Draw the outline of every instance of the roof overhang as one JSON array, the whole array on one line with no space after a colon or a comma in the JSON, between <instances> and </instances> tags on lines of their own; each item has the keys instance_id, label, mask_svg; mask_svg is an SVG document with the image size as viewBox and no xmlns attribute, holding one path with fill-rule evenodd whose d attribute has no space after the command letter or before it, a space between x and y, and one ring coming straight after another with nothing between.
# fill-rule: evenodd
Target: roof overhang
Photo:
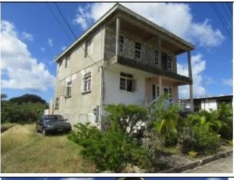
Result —
<instances>
[{"instance_id":1,"label":"roof overhang","mask_svg":"<svg viewBox=\"0 0 234 180\"><path fill-rule=\"evenodd\" d=\"M118 3L117 3L106 13L91 27L80 37L65 50L55 59L55 62L59 61L62 57L66 55L70 50L80 43L82 43L86 36L90 34L96 29L100 27L105 23L107 23L112 20L113 20L113 17L119 17L124 20L127 21L133 21L144 25L140 28L142 28L149 32L153 34L159 34L165 41L166 42L170 42L171 44L175 44L175 42L177 47L178 45L178 49L174 52L177 54L183 53L184 52L193 50L195 47L194 45L186 41L170 32L163 28L157 25L150 21Z\"/></svg>"}]
</instances>

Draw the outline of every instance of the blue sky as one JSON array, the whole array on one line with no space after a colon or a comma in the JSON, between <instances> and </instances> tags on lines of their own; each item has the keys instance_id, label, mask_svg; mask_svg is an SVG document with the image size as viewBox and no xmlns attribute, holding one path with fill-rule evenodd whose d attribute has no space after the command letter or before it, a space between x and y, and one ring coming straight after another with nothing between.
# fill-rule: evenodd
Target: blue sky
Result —
<instances>
[{"instance_id":1,"label":"blue sky","mask_svg":"<svg viewBox=\"0 0 234 180\"><path fill-rule=\"evenodd\" d=\"M56 64L54 60L64 49L74 42L74 38L65 23L54 2L50 3L2 3L1 36L1 79L2 93L7 94L9 98L22 95L27 93L39 95L48 102L53 98L56 73ZM194 85L194 97L198 97L224 95L232 94L233 75L232 36L232 3L123 3L123 5L140 14L145 17L195 45L196 49L191 53L192 58ZM77 38L81 35L100 17L110 8L115 4L113 3L56 3L67 21ZM187 66L186 53L178 57L178 62L177 67L180 74L187 75ZM180 87L180 97L184 98L188 97L188 87Z\"/></svg>"}]
</instances>

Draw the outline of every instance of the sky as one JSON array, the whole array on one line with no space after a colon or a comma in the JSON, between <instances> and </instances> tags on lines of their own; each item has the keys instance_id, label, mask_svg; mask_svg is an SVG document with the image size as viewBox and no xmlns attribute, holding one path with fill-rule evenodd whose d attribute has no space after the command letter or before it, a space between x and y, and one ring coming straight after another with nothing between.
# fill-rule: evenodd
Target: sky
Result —
<instances>
[{"instance_id":1,"label":"sky","mask_svg":"<svg viewBox=\"0 0 234 180\"><path fill-rule=\"evenodd\" d=\"M80 178L58 178L60 177L52 178L35 178L37 177L29 178L24 178L20 177L22 178L2 178L2 180L113 180L117 179L113 177L108 177L88 178L84 178L78 177ZM219 178L213 177L212 178L206 177L174 177L146 177L145 180L228 180L228 178L224 177L217 177Z\"/></svg>"},{"instance_id":2,"label":"sky","mask_svg":"<svg viewBox=\"0 0 234 180\"><path fill-rule=\"evenodd\" d=\"M77 38L79 37L101 17L106 12L115 4L102 2L88 3L75 2L65 3L46 2L38 3L1 3L1 93L7 94L8 98L16 97L25 94L35 94L43 98L48 102L53 99L57 66L54 60L70 45L75 41L75 37L68 28L70 27ZM191 52L194 88L193 87L194 98L211 96L228 95L232 94L233 78L233 60L232 51L233 47L232 28L232 3L163 3L154 3L120 3L125 6L166 29L195 45L196 49ZM188 76L187 53L177 56L177 70L179 74ZM179 87L179 98L189 98L189 93L188 86Z\"/></svg>"}]
</instances>

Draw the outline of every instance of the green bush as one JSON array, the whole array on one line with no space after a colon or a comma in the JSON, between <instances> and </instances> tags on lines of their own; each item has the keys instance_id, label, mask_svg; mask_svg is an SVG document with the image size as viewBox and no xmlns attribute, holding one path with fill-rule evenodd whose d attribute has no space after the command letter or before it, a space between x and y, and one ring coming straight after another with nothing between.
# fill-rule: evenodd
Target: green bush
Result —
<instances>
[{"instance_id":1,"label":"green bush","mask_svg":"<svg viewBox=\"0 0 234 180\"><path fill-rule=\"evenodd\" d=\"M206 127L202 126L194 126L190 127L186 127L185 126L180 136L178 143L180 145L181 151L183 154L187 154L191 151L194 151L201 155L214 153L215 152L220 148L221 144L221 142L219 136L215 133L209 131Z\"/></svg>"},{"instance_id":2,"label":"green bush","mask_svg":"<svg viewBox=\"0 0 234 180\"><path fill-rule=\"evenodd\" d=\"M149 112L153 126L149 124L149 127L153 127L153 131L156 131L161 139L164 143L165 146L175 146L177 143L179 127L180 129L183 124L183 121L180 115L179 116L180 106L176 104L169 105L168 107L165 106L165 102L168 96L169 95L164 95L159 97L158 101L154 104L149 107Z\"/></svg>"},{"instance_id":3,"label":"green bush","mask_svg":"<svg viewBox=\"0 0 234 180\"><path fill-rule=\"evenodd\" d=\"M110 128L107 132L103 133L93 126L90 126L88 123L84 125L85 124L78 123L75 127L77 130L68 135L68 138L74 142L82 146L81 154L85 157L92 161L96 166L99 171L103 171L108 170L116 172L120 172L123 170L127 163L134 163L134 165L139 165L140 167L144 167L148 166L148 158L149 158L147 150L142 147L138 146L136 141L132 139L125 134L120 131L115 131L114 128Z\"/></svg>"}]
</instances>

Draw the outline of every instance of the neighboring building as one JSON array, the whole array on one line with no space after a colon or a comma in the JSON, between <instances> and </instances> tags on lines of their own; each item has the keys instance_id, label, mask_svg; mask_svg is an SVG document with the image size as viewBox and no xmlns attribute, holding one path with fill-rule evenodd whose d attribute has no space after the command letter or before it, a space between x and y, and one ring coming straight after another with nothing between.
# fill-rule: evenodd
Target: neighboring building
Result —
<instances>
[{"instance_id":1,"label":"neighboring building","mask_svg":"<svg viewBox=\"0 0 234 180\"><path fill-rule=\"evenodd\" d=\"M195 98L193 99L194 105L194 111L196 112L202 110L210 111L211 110L216 110L218 109L220 104L222 103L226 103L231 105L232 108L233 106L233 95L225 95L225 96L207 97L199 98ZM186 100L181 100L185 107L190 108L189 100L187 99L188 100L184 99Z\"/></svg>"},{"instance_id":2,"label":"neighboring building","mask_svg":"<svg viewBox=\"0 0 234 180\"><path fill-rule=\"evenodd\" d=\"M174 102L178 102L178 86L183 85L190 85L190 98L192 107L192 77L190 51L194 49L193 45L155 24L117 3L117 4L104 15L76 41L68 48L55 60L57 64L57 75L55 91L54 108L54 113L64 115L72 124L89 121L93 124L99 126L103 112L103 106L107 104L119 103L132 104L143 104L148 103L164 93L170 93L171 97ZM182 76L177 73L177 61L176 56L187 52L188 61L189 77Z\"/></svg>"}]
</instances>

